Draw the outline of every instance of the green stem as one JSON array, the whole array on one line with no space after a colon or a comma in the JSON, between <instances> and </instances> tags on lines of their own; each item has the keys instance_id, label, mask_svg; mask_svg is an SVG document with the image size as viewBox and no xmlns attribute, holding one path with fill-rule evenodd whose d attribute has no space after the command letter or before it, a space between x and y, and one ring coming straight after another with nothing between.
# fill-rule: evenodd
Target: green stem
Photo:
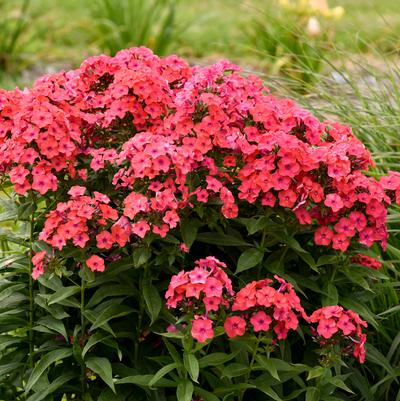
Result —
<instances>
[{"instance_id":1,"label":"green stem","mask_svg":"<svg viewBox=\"0 0 400 401\"><path fill-rule=\"evenodd\" d=\"M245 375L245 383L247 384L250 378L251 374L255 361L256 356L259 348L259 345L262 339L260 338L262 337L257 337L257 339L252 355L249 366ZM239 401L242 401L244 396L245 391L242 391L239 396Z\"/></svg>"},{"instance_id":2,"label":"green stem","mask_svg":"<svg viewBox=\"0 0 400 401\"><path fill-rule=\"evenodd\" d=\"M139 347L143 317L144 315L144 299L141 295L139 302L139 313L137 327L136 339L134 353L135 367L137 367L139 362ZM140 293L143 293L144 282L147 278L148 274L148 264L146 264L142 272L142 278L141 276L139 287L140 285Z\"/></svg>"},{"instance_id":3,"label":"green stem","mask_svg":"<svg viewBox=\"0 0 400 401\"><path fill-rule=\"evenodd\" d=\"M85 305L85 289L86 287L84 278L81 278L81 282L80 313L81 323L80 338L76 339L73 340L78 341L82 341L85 337L85 327L86 323L84 315ZM86 391L86 372L85 365L84 361L82 361L81 366L81 390L82 394L81 395L82 399L84 399L84 395ZM83 267L84 269L87 267Z\"/></svg>"},{"instance_id":4,"label":"green stem","mask_svg":"<svg viewBox=\"0 0 400 401\"><path fill-rule=\"evenodd\" d=\"M260 246L262 252L265 252L265 241L267 234L267 229L266 226L263 230L262 235ZM261 261L258 266L257 275L257 279L260 279L262 271L263 261Z\"/></svg>"},{"instance_id":5,"label":"green stem","mask_svg":"<svg viewBox=\"0 0 400 401\"><path fill-rule=\"evenodd\" d=\"M335 279L338 269L340 262L341 262L339 257L338 255L337 262L337 263L333 265L332 274L330 279L330 283L333 283Z\"/></svg>"},{"instance_id":6,"label":"green stem","mask_svg":"<svg viewBox=\"0 0 400 401\"><path fill-rule=\"evenodd\" d=\"M35 200L33 194L31 194L31 201L32 211L30 219L30 227L29 250L29 280L28 284L29 290L29 323L28 327L29 355L29 365L32 369L34 365L34 333L33 329L34 323L34 297L33 290L34 284L32 276L33 266L32 260L33 254L34 231L35 219Z\"/></svg>"}]
</instances>

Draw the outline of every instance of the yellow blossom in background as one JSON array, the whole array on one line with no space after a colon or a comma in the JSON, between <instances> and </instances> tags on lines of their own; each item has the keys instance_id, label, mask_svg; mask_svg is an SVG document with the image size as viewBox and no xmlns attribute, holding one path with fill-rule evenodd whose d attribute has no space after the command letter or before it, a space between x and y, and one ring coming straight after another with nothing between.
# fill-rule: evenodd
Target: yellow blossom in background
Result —
<instances>
[{"instance_id":1,"label":"yellow blossom in background","mask_svg":"<svg viewBox=\"0 0 400 401\"><path fill-rule=\"evenodd\" d=\"M344 13L344 8L340 6L330 8L327 0L279 0L279 4L282 8L292 12L313 16L319 15L323 17L328 18L338 19L342 17Z\"/></svg>"}]
</instances>

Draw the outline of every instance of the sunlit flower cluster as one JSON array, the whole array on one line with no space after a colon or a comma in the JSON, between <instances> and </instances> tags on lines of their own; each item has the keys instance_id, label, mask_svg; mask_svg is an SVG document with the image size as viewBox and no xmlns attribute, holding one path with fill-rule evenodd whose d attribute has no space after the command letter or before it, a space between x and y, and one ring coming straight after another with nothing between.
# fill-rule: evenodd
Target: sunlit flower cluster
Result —
<instances>
[{"instance_id":1,"label":"sunlit flower cluster","mask_svg":"<svg viewBox=\"0 0 400 401\"><path fill-rule=\"evenodd\" d=\"M8 176L16 192L22 195L32 192L33 196L54 196L63 200L70 194L71 201L61 201L48 211L46 225L39 237L57 250L67 246L96 248L104 252L117 245L121 247L151 233L164 237L180 223L182 210L204 204L219 206L224 219L237 218L241 207L250 204L261 209L268 207L293 212L300 224L311 226L316 244L345 252L353 240L369 247L376 241L385 246L387 238L386 224L387 206L394 200L400 201L400 177L395 172L379 181L362 173L372 164L371 155L348 127L328 121L322 122L290 100L275 98L257 77L240 75L237 66L225 61L206 67L191 67L183 60L175 56L159 58L143 47L120 51L115 57L100 56L88 59L76 70L45 76L30 89L0 92L0 171Z\"/></svg>"}]
</instances>

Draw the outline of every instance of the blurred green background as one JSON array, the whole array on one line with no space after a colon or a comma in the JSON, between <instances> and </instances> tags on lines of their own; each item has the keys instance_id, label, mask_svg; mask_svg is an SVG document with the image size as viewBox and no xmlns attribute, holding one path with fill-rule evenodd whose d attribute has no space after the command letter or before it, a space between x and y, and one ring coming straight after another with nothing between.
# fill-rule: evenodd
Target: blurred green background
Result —
<instances>
[{"instance_id":1,"label":"blurred green background","mask_svg":"<svg viewBox=\"0 0 400 401\"><path fill-rule=\"evenodd\" d=\"M231 59L246 68L269 73L280 73L294 60L289 60L298 42L313 47L318 43L318 52L311 52L300 67L304 69L311 68L311 73L323 71L326 66L312 66L312 59L317 59L317 65L326 56L337 63L339 54L344 52L363 57L371 65L382 67L382 57L397 58L400 47L400 10L396 0L291 0L197 0L0 0L0 86L9 89L19 85L30 85L40 74L77 66L86 57L104 52L113 54L120 48L143 44L153 48L157 54L175 53L187 58L193 63L208 63L222 57ZM327 5L332 10L338 6L343 7L343 15L335 18L323 12ZM310 36L308 23L310 18L316 19L320 33ZM283 49L271 49L271 35L278 41L285 37ZM260 46L260 36L264 38Z\"/></svg>"}]
</instances>

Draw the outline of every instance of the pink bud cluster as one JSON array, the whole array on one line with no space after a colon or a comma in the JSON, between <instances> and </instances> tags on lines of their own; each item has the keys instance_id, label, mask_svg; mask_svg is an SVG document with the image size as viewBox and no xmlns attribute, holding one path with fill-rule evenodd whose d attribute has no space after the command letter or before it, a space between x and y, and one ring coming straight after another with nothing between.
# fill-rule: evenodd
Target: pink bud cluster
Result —
<instances>
[{"instance_id":1,"label":"pink bud cluster","mask_svg":"<svg viewBox=\"0 0 400 401\"><path fill-rule=\"evenodd\" d=\"M361 254L357 254L351 258L351 262L355 264L356 264L370 268L374 270L378 270L382 267L382 263L375 259L366 255Z\"/></svg>"}]
</instances>

